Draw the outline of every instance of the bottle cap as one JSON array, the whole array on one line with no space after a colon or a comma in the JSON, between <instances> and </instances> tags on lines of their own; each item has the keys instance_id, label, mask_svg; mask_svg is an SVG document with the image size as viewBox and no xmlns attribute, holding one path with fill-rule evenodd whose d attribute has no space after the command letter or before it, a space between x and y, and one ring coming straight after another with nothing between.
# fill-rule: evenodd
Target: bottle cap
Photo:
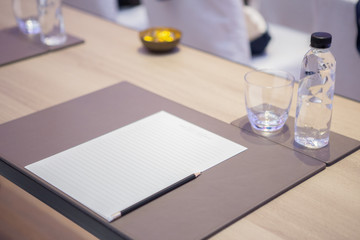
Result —
<instances>
[{"instance_id":1,"label":"bottle cap","mask_svg":"<svg viewBox=\"0 0 360 240\"><path fill-rule=\"evenodd\" d=\"M311 45L309 46L316 48L328 48L331 46L332 36L332 35L326 32L316 32L311 35Z\"/></svg>"}]
</instances>

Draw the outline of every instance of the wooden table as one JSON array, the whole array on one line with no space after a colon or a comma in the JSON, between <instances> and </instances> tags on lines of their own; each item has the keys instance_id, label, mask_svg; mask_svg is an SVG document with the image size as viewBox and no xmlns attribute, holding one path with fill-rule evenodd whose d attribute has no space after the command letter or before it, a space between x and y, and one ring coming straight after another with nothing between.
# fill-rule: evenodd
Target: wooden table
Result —
<instances>
[{"instance_id":1,"label":"wooden table","mask_svg":"<svg viewBox=\"0 0 360 240\"><path fill-rule=\"evenodd\" d=\"M137 32L64 6L63 10L67 32L86 40L83 44L0 67L0 123L4 123L125 80L194 109L228 123L245 115L243 75L250 68L180 45L178 51L167 54L156 55L150 54L142 48ZM358 239L360 235L360 151L359 150L294 188L215 235L212 239ZM0 175L0 239L97 239L89 233ZM335 96L332 127L332 131L360 140L360 131L358 127L360 116L360 103ZM0 29L16 25L11 10L11 0L3 0L0 4ZM294 103L289 114L294 116Z\"/></svg>"}]
</instances>

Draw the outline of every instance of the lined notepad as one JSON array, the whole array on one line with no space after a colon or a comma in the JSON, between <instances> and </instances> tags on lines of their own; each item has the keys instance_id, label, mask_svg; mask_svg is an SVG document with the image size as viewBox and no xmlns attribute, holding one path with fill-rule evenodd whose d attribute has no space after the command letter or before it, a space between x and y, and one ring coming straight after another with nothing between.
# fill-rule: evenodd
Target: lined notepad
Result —
<instances>
[{"instance_id":1,"label":"lined notepad","mask_svg":"<svg viewBox=\"0 0 360 240\"><path fill-rule=\"evenodd\" d=\"M203 171L245 150L245 147L224 138L168 113L161 111L145 118L79 145L29 165L26 168L47 182L109 221L113 220L114 213L118 212L194 173Z\"/></svg>"}]
</instances>

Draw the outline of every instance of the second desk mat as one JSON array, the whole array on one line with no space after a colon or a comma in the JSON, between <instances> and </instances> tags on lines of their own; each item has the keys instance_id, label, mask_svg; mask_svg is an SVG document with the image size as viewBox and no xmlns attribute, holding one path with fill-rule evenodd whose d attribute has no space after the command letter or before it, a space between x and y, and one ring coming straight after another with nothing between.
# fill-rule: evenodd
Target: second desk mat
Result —
<instances>
[{"instance_id":1,"label":"second desk mat","mask_svg":"<svg viewBox=\"0 0 360 240\"><path fill-rule=\"evenodd\" d=\"M46 46L41 43L39 35L29 36L25 36L16 26L14 27L8 28L0 30L0 66L8 64L25 59L47 53L53 51L58 50L78 44L82 43L85 41L67 33L67 41L63 45L51 47Z\"/></svg>"},{"instance_id":2,"label":"second desk mat","mask_svg":"<svg viewBox=\"0 0 360 240\"><path fill-rule=\"evenodd\" d=\"M328 145L322 148L318 149L312 149L306 148L296 143L294 139L294 117L289 116L283 128L278 132L273 134L265 135L261 136L295 151L299 152L319 160L327 164L327 165L331 165L359 149L360 147L360 141L359 141L331 131L330 134L330 140ZM253 132L249 121L247 115L232 122L233 125L243 129L250 132Z\"/></svg>"},{"instance_id":3,"label":"second desk mat","mask_svg":"<svg viewBox=\"0 0 360 240\"><path fill-rule=\"evenodd\" d=\"M108 231L124 234L132 239L202 239L210 236L236 221L325 168L325 164L314 159L227 123L223 122L145 90L129 83L123 82L7 123L0 125L0 155L6 162L25 174L35 179L63 199L86 212L89 218L95 219L103 224ZM197 179L167 194L123 217L111 223L107 222L85 207L27 171L24 167L29 164L89 140L143 118L161 110L163 110L244 146L249 149L206 171ZM70 213L67 217L78 223L77 216ZM97 234L89 225L87 231Z\"/></svg>"}]
</instances>

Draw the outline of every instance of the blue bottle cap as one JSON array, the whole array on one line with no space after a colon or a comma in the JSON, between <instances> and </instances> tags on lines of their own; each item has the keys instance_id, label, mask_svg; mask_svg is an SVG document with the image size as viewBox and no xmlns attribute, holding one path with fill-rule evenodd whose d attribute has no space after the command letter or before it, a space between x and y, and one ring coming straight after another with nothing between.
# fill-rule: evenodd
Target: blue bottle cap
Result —
<instances>
[{"instance_id":1,"label":"blue bottle cap","mask_svg":"<svg viewBox=\"0 0 360 240\"><path fill-rule=\"evenodd\" d=\"M316 32L311 35L311 45L309 46L316 48L320 48L324 49L325 48L329 48L331 45L332 39L332 35L326 32Z\"/></svg>"}]
</instances>

